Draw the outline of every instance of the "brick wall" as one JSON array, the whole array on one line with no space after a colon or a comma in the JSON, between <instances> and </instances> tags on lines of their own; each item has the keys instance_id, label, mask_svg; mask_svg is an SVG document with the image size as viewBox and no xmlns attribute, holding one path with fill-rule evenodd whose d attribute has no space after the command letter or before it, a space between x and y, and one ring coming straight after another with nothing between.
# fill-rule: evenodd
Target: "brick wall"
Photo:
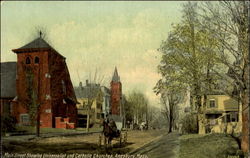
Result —
<instances>
[{"instance_id":1,"label":"brick wall","mask_svg":"<svg viewBox=\"0 0 250 158\"><path fill-rule=\"evenodd\" d=\"M49 70L48 63L48 53L50 52L43 50L45 51L27 52L18 53L17 56L18 61L17 62L17 73L16 88L18 99L13 105L13 114L16 118L19 124L20 122L20 114L27 114L28 112L28 102L30 101L30 97L27 94L27 92L28 86L32 86L33 90L37 95L38 96L37 100L39 101L36 103L40 105L41 121L41 126L44 127L52 127L52 123L51 125L52 120L51 113L48 109L51 109L51 103L50 101L46 99L46 95L50 95L50 79L45 75L47 74ZM32 73L34 76L33 81L33 85L28 85L26 76L27 74L27 69L31 69ZM30 60L30 64L26 64L26 60L28 57ZM35 63L35 58L39 58L39 63ZM45 110L47 111L45 114Z\"/></svg>"},{"instance_id":2,"label":"brick wall","mask_svg":"<svg viewBox=\"0 0 250 158\"><path fill-rule=\"evenodd\" d=\"M17 53L17 60L18 58L17 67L17 81L16 79L18 101L14 103L13 108L14 109L12 114L16 117L17 120L20 124L20 114L28 113L28 109L27 105L30 99L27 94L27 87L29 86L27 83L26 75L27 67L31 69L34 75L34 81L32 86L38 95L38 101L40 105L40 117L41 127L55 127L56 123L55 117L69 117L69 121L72 121L72 123L77 124L77 111L75 102L76 100L73 88L65 60L65 58L58 53L51 49L38 51ZM39 62L37 65L34 61L37 56L39 58ZM30 59L30 64L26 64L27 57L31 58ZM68 97L71 102L64 100ZM64 87L62 81L63 81L65 86Z\"/></svg>"},{"instance_id":3,"label":"brick wall","mask_svg":"<svg viewBox=\"0 0 250 158\"><path fill-rule=\"evenodd\" d=\"M120 115L120 107L121 103L122 91L122 84L119 82L113 82L112 80L111 85L111 114L118 115Z\"/></svg>"},{"instance_id":4,"label":"brick wall","mask_svg":"<svg viewBox=\"0 0 250 158\"><path fill-rule=\"evenodd\" d=\"M65 58L61 56L61 55L54 51L50 55L49 59L50 67L51 81L53 84L51 87L53 102L53 117L69 117L69 121L72 123L77 124L77 110L76 105L77 104L72 101L76 101L76 99L73 87L65 60Z\"/></svg>"}]
</instances>

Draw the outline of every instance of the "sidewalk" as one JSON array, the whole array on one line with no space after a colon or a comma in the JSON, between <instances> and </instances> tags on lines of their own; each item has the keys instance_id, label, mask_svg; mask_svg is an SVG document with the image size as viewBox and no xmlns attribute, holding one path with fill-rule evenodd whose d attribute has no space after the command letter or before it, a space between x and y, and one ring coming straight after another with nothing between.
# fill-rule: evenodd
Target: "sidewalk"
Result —
<instances>
[{"instance_id":1,"label":"sidewalk","mask_svg":"<svg viewBox=\"0 0 250 158\"><path fill-rule=\"evenodd\" d=\"M155 139L151 142L139 148L134 151L130 152L130 154L135 154L146 155L150 158L174 158L178 157L179 147L180 143L179 142L179 134L176 132L172 132L174 133L166 134L162 135L162 136Z\"/></svg>"},{"instance_id":2,"label":"sidewalk","mask_svg":"<svg viewBox=\"0 0 250 158\"><path fill-rule=\"evenodd\" d=\"M129 152L130 155L139 153L139 152L145 148L145 147L151 143L153 143L158 141L165 135L166 135L168 134L165 134L161 135L155 138L150 141L145 143L139 147Z\"/></svg>"}]
</instances>

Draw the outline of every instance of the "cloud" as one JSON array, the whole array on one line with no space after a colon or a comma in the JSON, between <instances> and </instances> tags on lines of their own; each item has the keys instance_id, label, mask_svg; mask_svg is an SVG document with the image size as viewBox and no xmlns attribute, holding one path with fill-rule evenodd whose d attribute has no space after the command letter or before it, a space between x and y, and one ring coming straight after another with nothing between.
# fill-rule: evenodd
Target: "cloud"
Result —
<instances>
[{"instance_id":1,"label":"cloud","mask_svg":"<svg viewBox=\"0 0 250 158\"><path fill-rule=\"evenodd\" d=\"M157 98L153 92L153 88L160 77L157 71L157 66L161 55L156 50L161 39L158 38L158 36L154 37L158 33L159 29L154 29L159 25L163 25L165 21L160 18L155 17L162 17L161 13L150 10L144 10L138 13L131 19L130 19L124 15L116 16L112 19L112 25L110 25L110 21L102 21L98 23L93 27L89 27L88 24L82 23L75 21L69 21L62 24L56 24L51 27L50 34L49 33L52 42L63 50L63 55L67 57L67 61L73 83L77 86L79 81L83 81L89 79L90 75L94 76L94 72L98 69L98 76L105 76L106 86L108 86L114 70L114 67L117 66L123 85L123 92L128 93L134 89L137 89L145 93L149 99L151 103L155 103Z\"/></svg>"},{"instance_id":2,"label":"cloud","mask_svg":"<svg viewBox=\"0 0 250 158\"><path fill-rule=\"evenodd\" d=\"M68 66L73 84L78 85L79 81L83 81L89 79L90 75L93 77L95 71L98 70L98 76L105 76L105 85L108 86L114 70L115 65L118 67L118 73L120 74L124 92L128 93L134 89L137 89L143 92L153 104L158 102L158 97L156 97L152 90L157 81L159 80L160 76L157 72L157 66L160 61L160 53L156 51L167 34L171 24L173 21L165 14L172 11L168 11L147 7L143 8L138 5L140 9L132 12L134 13L119 12L119 14L108 14L102 15L102 11L94 12L93 8L76 16L69 18L70 16L52 18L53 16L47 18L43 17L44 23L49 23L46 28L48 30L47 35L49 43L60 53L68 59L66 61ZM24 33L22 33L16 37L16 33L9 30L8 38L4 38L4 42L0 45L5 47L1 51L8 51L12 48L26 44L23 40ZM4 53L3 60L16 59L15 53L10 57ZM34 26L42 22L38 20L34 22ZM33 27L28 22L25 26ZM12 27L3 27L7 29ZM45 20L50 19L50 21Z\"/></svg>"}]
</instances>

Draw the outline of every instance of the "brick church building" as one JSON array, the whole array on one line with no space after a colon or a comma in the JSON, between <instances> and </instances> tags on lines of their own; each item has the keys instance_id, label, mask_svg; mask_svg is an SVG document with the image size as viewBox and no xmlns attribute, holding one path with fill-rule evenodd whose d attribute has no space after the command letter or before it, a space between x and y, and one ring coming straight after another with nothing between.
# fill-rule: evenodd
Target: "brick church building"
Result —
<instances>
[{"instance_id":1,"label":"brick church building","mask_svg":"<svg viewBox=\"0 0 250 158\"><path fill-rule=\"evenodd\" d=\"M20 48L11 50L17 55L17 59L16 88L16 97L13 102L11 109L11 114L17 119L18 124L27 125L31 124L31 122L36 116L32 115L32 111L37 111L37 107L39 107L40 125L41 127L60 128L74 128L77 124L77 110L76 105L77 101L71 81L68 69L66 63L66 58L60 54L46 42L43 38L40 37Z\"/></svg>"},{"instance_id":2,"label":"brick church building","mask_svg":"<svg viewBox=\"0 0 250 158\"><path fill-rule=\"evenodd\" d=\"M118 74L116 66L115 69L110 85L111 87L111 114L114 115L120 115L122 114L121 110L123 109L121 109L122 101L122 85L120 81L120 76Z\"/></svg>"}]
</instances>

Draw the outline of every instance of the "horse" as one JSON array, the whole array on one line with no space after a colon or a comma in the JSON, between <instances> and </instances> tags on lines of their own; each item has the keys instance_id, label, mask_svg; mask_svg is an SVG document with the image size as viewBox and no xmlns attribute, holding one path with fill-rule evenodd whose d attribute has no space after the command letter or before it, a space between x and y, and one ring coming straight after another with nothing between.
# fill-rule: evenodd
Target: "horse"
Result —
<instances>
[{"instance_id":1,"label":"horse","mask_svg":"<svg viewBox=\"0 0 250 158\"><path fill-rule=\"evenodd\" d=\"M113 130L111 126L110 126L108 122L104 121L103 122L103 133L106 139L108 139L108 144L111 144L112 139L115 138L119 137L120 135L120 134L119 130L115 131Z\"/></svg>"}]
</instances>

